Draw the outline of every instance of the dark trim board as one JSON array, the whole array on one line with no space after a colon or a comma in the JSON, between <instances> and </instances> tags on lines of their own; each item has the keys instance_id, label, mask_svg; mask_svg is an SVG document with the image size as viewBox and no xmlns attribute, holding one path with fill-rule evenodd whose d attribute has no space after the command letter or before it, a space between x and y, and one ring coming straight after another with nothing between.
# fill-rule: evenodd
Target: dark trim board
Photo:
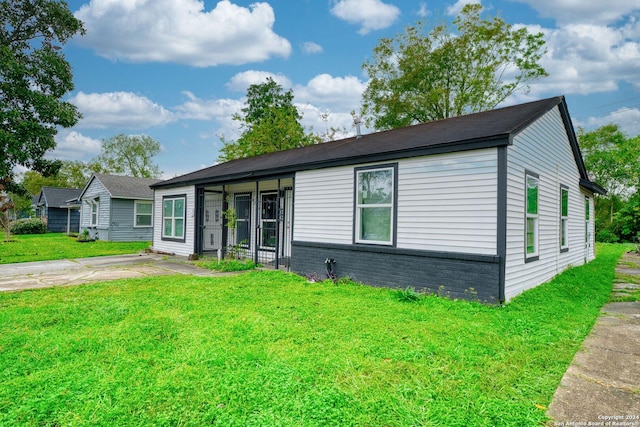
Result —
<instances>
[{"instance_id":1,"label":"dark trim board","mask_svg":"<svg viewBox=\"0 0 640 427\"><path fill-rule=\"evenodd\" d=\"M338 277L348 277L355 281L377 287L401 288L412 287L417 290L449 297L493 303L499 303L500 295L500 271L501 265L499 256L415 250L376 246L348 245L293 241L292 246L291 271L304 275L316 275L321 278L326 278L325 259L335 259L334 272Z\"/></svg>"}]
</instances>

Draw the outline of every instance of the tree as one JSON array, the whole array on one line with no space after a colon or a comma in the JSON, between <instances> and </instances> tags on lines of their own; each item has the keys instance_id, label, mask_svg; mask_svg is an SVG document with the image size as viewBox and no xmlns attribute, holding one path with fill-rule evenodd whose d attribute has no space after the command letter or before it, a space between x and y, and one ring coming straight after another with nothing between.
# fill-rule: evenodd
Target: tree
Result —
<instances>
[{"instance_id":1,"label":"tree","mask_svg":"<svg viewBox=\"0 0 640 427\"><path fill-rule=\"evenodd\" d=\"M218 161L224 161L255 156L262 154L308 145L320 142L317 136L306 133L300 122L301 116L297 109L293 104L293 94L291 89L285 92L279 84L269 77L265 83L252 85L248 88L246 106L241 110L243 114L235 114L232 119L241 122L240 126L242 133L238 141L226 141L223 136L221 139L224 145L220 151Z\"/></svg>"},{"instance_id":2,"label":"tree","mask_svg":"<svg viewBox=\"0 0 640 427\"><path fill-rule=\"evenodd\" d=\"M157 164L153 163L153 157L159 153L161 149L161 144L149 136L143 135L128 135L120 134L102 141L101 154L92 160L90 167L94 172L102 172L149 178L159 178L162 173Z\"/></svg>"},{"instance_id":3,"label":"tree","mask_svg":"<svg viewBox=\"0 0 640 427\"><path fill-rule=\"evenodd\" d=\"M61 166L57 174L46 177L40 173L35 171L27 171L22 174L21 183L22 187L26 190L29 195L38 195L43 186L48 186L66 188L83 188L90 177L92 173L99 171L97 165L86 163L79 161L65 160L60 162Z\"/></svg>"},{"instance_id":4,"label":"tree","mask_svg":"<svg viewBox=\"0 0 640 427\"><path fill-rule=\"evenodd\" d=\"M383 38L373 51L373 58L362 65L370 78L369 84L363 95L363 111L367 124L378 129L390 129L492 109L517 90L527 90L530 82L548 74L538 63L545 51L543 33L531 34L525 28L515 29L498 17L482 21L480 14L482 8L481 4L466 4L453 23L455 30L444 24L436 26L426 36L423 22L407 27L404 33L392 38Z\"/></svg>"},{"instance_id":5,"label":"tree","mask_svg":"<svg viewBox=\"0 0 640 427\"><path fill-rule=\"evenodd\" d=\"M44 159L45 153L55 147L54 137L59 127L67 128L76 124L80 116L75 106L62 100L63 96L74 88L71 68L61 51L61 46L78 33L84 34L82 23L75 18L64 1L50 0L1 0L0 5L0 20L2 24L0 31L0 159L0 182L7 190L24 193L14 179L14 166L22 166L41 173L46 176L54 174L60 166L60 161Z\"/></svg>"},{"instance_id":6,"label":"tree","mask_svg":"<svg viewBox=\"0 0 640 427\"><path fill-rule=\"evenodd\" d=\"M616 217L616 212L625 210L627 219L634 211L632 207L625 206L635 200L636 207L640 180L640 135L630 139L622 132L617 124L611 123L588 132L579 127L577 135L587 171L593 174L593 180L605 188L609 194L600 197L596 206L596 227L599 231L607 230L607 234L614 234L619 238L627 238L630 233L622 233L623 229L619 225L620 221Z\"/></svg>"}]
</instances>

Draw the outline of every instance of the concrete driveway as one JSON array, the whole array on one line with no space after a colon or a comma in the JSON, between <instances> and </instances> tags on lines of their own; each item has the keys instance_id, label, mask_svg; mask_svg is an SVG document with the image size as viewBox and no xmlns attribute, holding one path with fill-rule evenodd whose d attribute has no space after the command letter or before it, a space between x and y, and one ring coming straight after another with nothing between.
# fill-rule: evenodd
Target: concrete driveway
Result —
<instances>
[{"instance_id":1,"label":"concrete driveway","mask_svg":"<svg viewBox=\"0 0 640 427\"><path fill-rule=\"evenodd\" d=\"M87 258L32 262L0 265L0 291L15 291L56 286L67 286L100 281L175 274L187 274L199 276L220 276L224 274L195 266L178 257L169 257L161 255L148 253L108 256Z\"/></svg>"}]
</instances>

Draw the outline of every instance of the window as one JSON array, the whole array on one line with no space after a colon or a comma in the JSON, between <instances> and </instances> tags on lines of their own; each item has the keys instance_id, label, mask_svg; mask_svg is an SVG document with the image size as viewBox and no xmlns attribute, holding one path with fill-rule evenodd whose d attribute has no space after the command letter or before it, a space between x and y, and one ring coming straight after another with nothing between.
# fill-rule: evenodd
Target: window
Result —
<instances>
[{"instance_id":1,"label":"window","mask_svg":"<svg viewBox=\"0 0 640 427\"><path fill-rule=\"evenodd\" d=\"M164 238L184 240L185 216L185 197L167 197L163 199L163 226L162 237Z\"/></svg>"},{"instance_id":2,"label":"window","mask_svg":"<svg viewBox=\"0 0 640 427\"><path fill-rule=\"evenodd\" d=\"M235 209L237 217L236 226L236 239L235 244L244 247L249 247L250 237L251 209L251 194L237 194L235 197Z\"/></svg>"},{"instance_id":3,"label":"window","mask_svg":"<svg viewBox=\"0 0 640 427\"><path fill-rule=\"evenodd\" d=\"M99 200L95 199L96 200L90 200L89 202L91 207L90 218L90 226L96 226L98 225L99 213Z\"/></svg>"},{"instance_id":4,"label":"window","mask_svg":"<svg viewBox=\"0 0 640 427\"><path fill-rule=\"evenodd\" d=\"M274 249L276 245L276 235L277 193L265 193L261 195L261 240L260 244L262 248Z\"/></svg>"},{"instance_id":5,"label":"window","mask_svg":"<svg viewBox=\"0 0 640 427\"><path fill-rule=\"evenodd\" d=\"M537 175L527 172L526 177L526 230L525 234L526 257L529 260L535 260L538 254L538 213L539 191L539 178Z\"/></svg>"},{"instance_id":6,"label":"window","mask_svg":"<svg viewBox=\"0 0 640 427\"><path fill-rule=\"evenodd\" d=\"M590 242L590 229L589 225L590 219L590 201L589 197L585 196L585 242L588 246Z\"/></svg>"},{"instance_id":7,"label":"window","mask_svg":"<svg viewBox=\"0 0 640 427\"><path fill-rule=\"evenodd\" d=\"M134 201L134 227L152 227L152 207L153 206L151 201Z\"/></svg>"},{"instance_id":8,"label":"window","mask_svg":"<svg viewBox=\"0 0 640 427\"><path fill-rule=\"evenodd\" d=\"M360 243L381 244L392 245L394 241L394 208L396 199L395 178L397 166L388 167L364 168L356 168L355 227L355 242Z\"/></svg>"},{"instance_id":9,"label":"window","mask_svg":"<svg viewBox=\"0 0 640 427\"><path fill-rule=\"evenodd\" d=\"M569 194L569 190L566 186L561 186L560 191L560 246L561 250L568 250L569 243L568 240L568 216Z\"/></svg>"}]
</instances>

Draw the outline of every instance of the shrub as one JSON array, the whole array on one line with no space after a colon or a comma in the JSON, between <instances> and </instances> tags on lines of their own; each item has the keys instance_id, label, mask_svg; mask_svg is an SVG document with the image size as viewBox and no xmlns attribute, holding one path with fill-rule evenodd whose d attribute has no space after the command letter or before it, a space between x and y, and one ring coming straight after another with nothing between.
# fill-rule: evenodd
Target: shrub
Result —
<instances>
[{"instance_id":1,"label":"shrub","mask_svg":"<svg viewBox=\"0 0 640 427\"><path fill-rule=\"evenodd\" d=\"M28 218L24 219L19 219L11 223L10 229L11 233L16 235L23 234L42 234L46 233L46 225L41 219L37 218Z\"/></svg>"},{"instance_id":2,"label":"shrub","mask_svg":"<svg viewBox=\"0 0 640 427\"><path fill-rule=\"evenodd\" d=\"M596 235L596 240L597 242L606 243L616 243L619 241L619 237L612 231L608 229L604 229L599 231Z\"/></svg>"}]
</instances>

